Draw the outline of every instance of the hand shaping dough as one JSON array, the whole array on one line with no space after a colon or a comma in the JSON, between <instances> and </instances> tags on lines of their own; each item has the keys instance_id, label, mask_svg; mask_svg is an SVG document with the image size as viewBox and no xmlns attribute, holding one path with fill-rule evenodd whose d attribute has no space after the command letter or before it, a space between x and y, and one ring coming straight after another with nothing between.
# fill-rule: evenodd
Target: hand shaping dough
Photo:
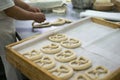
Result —
<instances>
[{"instance_id":1,"label":"hand shaping dough","mask_svg":"<svg viewBox=\"0 0 120 80\"><path fill-rule=\"evenodd\" d=\"M103 80L103 79L109 72L105 67L101 66L97 66L97 67L86 72L86 74L90 79L95 80Z\"/></svg>"},{"instance_id":2,"label":"hand shaping dough","mask_svg":"<svg viewBox=\"0 0 120 80\"><path fill-rule=\"evenodd\" d=\"M88 59L82 56L80 57L79 57L76 59L70 62L69 65L75 70L83 70L88 68L91 67L92 63L91 60Z\"/></svg>"},{"instance_id":3,"label":"hand shaping dough","mask_svg":"<svg viewBox=\"0 0 120 80\"><path fill-rule=\"evenodd\" d=\"M34 62L40 66L48 70L54 67L55 65L55 61L51 58L47 56L43 56L42 58L35 61Z\"/></svg>"},{"instance_id":4,"label":"hand shaping dough","mask_svg":"<svg viewBox=\"0 0 120 80\"><path fill-rule=\"evenodd\" d=\"M74 80L90 80L86 75L82 74L77 74L79 75L76 75Z\"/></svg>"},{"instance_id":5,"label":"hand shaping dough","mask_svg":"<svg viewBox=\"0 0 120 80\"><path fill-rule=\"evenodd\" d=\"M69 39L65 41L62 41L61 43L61 47L62 46L66 48L70 48L70 49L79 47L81 45L80 41L72 38Z\"/></svg>"},{"instance_id":6,"label":"hand shaping dough","mask_svg":"<svg viewBox=\"0 0 120 80\"><path fill-rule=\"evenodd\" d=\"M41 52L37 50L32 50L32 51L24 53L23 52L23 56L25 56L27 58L31 60L35 60L42 57L42 52Z\"/></svg>"},{"instance_id":7,"label":"hand shaping dough","mask_svg":"<svg viewBox=\"0 0 120 80\"><path fill-rule=\"evenodd\" d=\"M49 40L53 41L54 42L60 42L68 39L66 35L62 34L55 34L50 36L49 35Z\"/></svg>"},{"instance_id":8,"label":"hand shaping dough","mask_svg":"<svg viewBox=\"0 0 120 80\"><path fill-rule=\"evenodd\" d=\"M54 54L60 52L62 49L58 44L52 43L49 45L45 46L41 48L41 51L48 54Z\"/></svg>"},{"instance_id":9,"label":"hand shaping dough","mask_svg":"<svg viewBox=\"0 0 120 80\"><path fill-rule=\"evenodd\" d=\"M51 25L51 23L47 22L38 23L35 25L36 22L33 22L32 24L33 28L41 28L50 27Z\"/></svg>"},{"instance_id":10,"label":"hand shaping dough","mask_svg":"<svg viewBox=\"0 0 120 80\"><path fill-rule=\"evenodd\" d=\"M52 74L56 76L65 80L70 79L68 78L72 77L73 73L73 69L70 67L66 65L60 65L60 66L51 70L49 70Z\"/></svg>"},{"instance_id":11,"label":"hand shaping dough","mask_svg":"<svg viewBox=\"0 0 120 80\"><path fill-rule=\"evenodd\" d=\"M73 51L69 50L65 50L65 51L55 54L55 59L61 62L68 62L76 58L77 57Z\"/></svg>"}]
</instances>

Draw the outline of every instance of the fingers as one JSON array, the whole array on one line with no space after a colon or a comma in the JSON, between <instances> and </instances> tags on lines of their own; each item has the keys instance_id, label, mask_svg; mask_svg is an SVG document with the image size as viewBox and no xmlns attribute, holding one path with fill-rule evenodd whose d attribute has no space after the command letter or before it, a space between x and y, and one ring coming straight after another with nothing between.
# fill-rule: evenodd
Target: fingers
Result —
<instances>
[{"instance_id":1,"label":"fingers","mask_svg":"<svg viewBox=\"0 0 120 80\"><path fill-rule=\"evenodd\" d=\"M44 14L40 12L39 13L35 13L35 20L34 18L35 21L40 23L45 21L46 19Z\"/></svg>"}]
</instances>

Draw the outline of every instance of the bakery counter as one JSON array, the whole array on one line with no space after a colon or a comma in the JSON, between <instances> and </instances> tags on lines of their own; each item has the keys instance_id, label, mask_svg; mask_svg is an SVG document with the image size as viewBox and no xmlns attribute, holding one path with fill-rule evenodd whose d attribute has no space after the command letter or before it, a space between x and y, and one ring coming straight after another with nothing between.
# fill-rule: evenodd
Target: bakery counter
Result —
<instances>
[{"instance_id":1,"label":"bakery counter","mask_svg":"<svg viewBox=\"0 0 120 80\"><path fill-rule=\"evenodd\" d=\"M32 20L28 21L24 21L16 20L15 23L16 29L22 39L35 35L43 33L47 31L52 30L63 26L65 25L58 26L53 26L44 28L40 28L34 29L32 27L32 23L33 21ZM62 13L60 14L51 12L53 11L48 10L44 10L45 16L46 16L46 20L47 22L49 21L53 22L51 21L54 21L59 18L64 18L68 19L72 21L75 21L80 19L79 14L81 11L82 10L74 9L73 8L71 3L67 3L66 7L67 7L66 13ZM64 24L66 25L68 24Z\"/></svg>"}]
</instances>

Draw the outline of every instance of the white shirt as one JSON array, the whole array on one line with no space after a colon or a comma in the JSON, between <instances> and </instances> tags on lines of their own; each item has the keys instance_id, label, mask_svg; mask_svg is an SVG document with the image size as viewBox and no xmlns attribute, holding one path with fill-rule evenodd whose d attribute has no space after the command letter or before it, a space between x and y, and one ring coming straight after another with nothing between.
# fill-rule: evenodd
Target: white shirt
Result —
<instances>
[{"instance_id":1,"label":"white shirt","mask_svg":"<svg viewBox=\"0 0 120 80\"><path fill-rule=\"evenodd\" d=\"M0 55L3 54L5 54L5 46L11 43L15 42L15 31L14 20L6 15L4 12L4 10L11 7L15 5L13 1L11 0L0 0Z\"/></svg>"}]
</instances>

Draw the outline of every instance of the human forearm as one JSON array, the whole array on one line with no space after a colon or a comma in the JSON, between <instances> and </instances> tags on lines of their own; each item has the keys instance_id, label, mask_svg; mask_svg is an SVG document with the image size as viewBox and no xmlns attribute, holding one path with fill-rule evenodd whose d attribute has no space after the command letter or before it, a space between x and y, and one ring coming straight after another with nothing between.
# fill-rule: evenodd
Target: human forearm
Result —
<instances>
[{"instance_id":1,"label":"human forearm","mask_svg":"<svg viewBox=\"0 0 120 80\"><path fill-rule=\"evenodd\" d=\"M40 12L40 9L35 7L33 7L26 3L21 0L14 0L15 5L25 10L33 12Z\"/></svg>"},{"instance_id":2,"label":"human forearm","mask_svg":"<svg viewBox=\"0 0 120 80\"><path fill-rule=\"evenodd\" d=\"M6 15L15 19L22 20L35 20L37 22L43 22L45 19L45 15L43 13L39 12L34 13L34 12L27 11L17 6L12 6L14 7L11 7L5 10L4 11Z\"/></svg>"},{"instance_id":3,"label":"human forearm","mask_svg":"<svg viewBox=\"0 0 120 80\"><path fill-rule=\"evenodd\" d=\"M14 0L15 5L16 5L26 10L27 8L28 10L30 6L21 0Z\"/></svg>"},{"instance_id":4,"label":"human forearm","mask_svg":"<svg viewBox=\"0 0 120 80\"><path fill-rule=\"evenodd\" d=\"M16 6L12 6L14 7L9 8L3 11L7 14L6 15L15 19L24 20L31 20L32 18L33 17L29 15L32 15L32 12L25 11L25 10L20 8Z\"/></svg>"}]
</instances>

